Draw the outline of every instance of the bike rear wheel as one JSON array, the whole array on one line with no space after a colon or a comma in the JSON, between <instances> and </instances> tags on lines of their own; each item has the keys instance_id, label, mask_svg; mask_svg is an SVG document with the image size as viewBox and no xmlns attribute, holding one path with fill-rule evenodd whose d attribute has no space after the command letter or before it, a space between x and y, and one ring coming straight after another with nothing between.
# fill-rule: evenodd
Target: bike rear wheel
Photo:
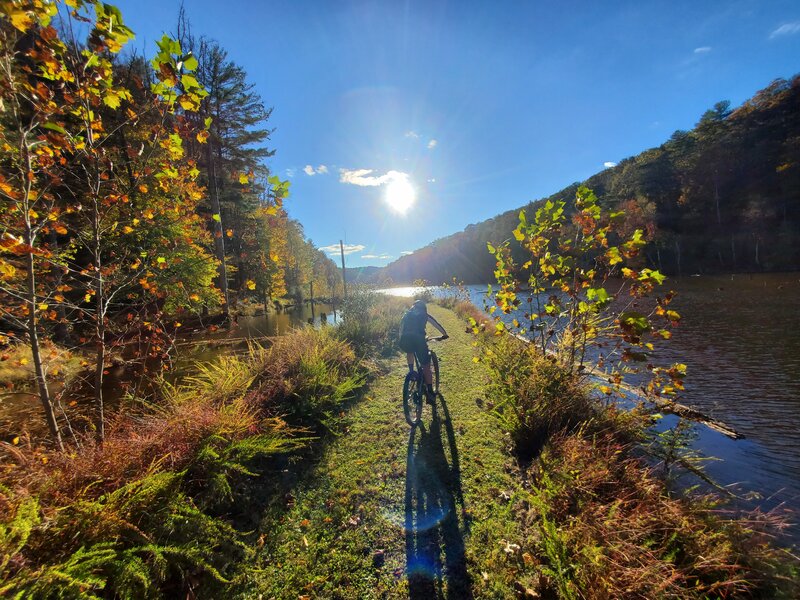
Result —
<instances>
[{"instance_id":1,"label":"bike rear wheel","mask_svg":"<svg viewBox=\"0 0 800 600\"><path fill-rule=\"evenodd\" d=\"M435 352L431 351L432 375L432 385L434 393L438 395L440 388L440 381L439 360Z\"/></svg>"},{"instance_id":2,"label":"bike rear wheel","mask_svg":"<svg viewBox=\"0 0 800 600\"><path fill-rule=\"evenodd\" d=\"M413 427L419 423L421 418L423 405L422 398L423 393L421 375L415 372L411 372L406 375L403 387L403 407L405 418L409 425Z\"/></svg>"}]
</instances>

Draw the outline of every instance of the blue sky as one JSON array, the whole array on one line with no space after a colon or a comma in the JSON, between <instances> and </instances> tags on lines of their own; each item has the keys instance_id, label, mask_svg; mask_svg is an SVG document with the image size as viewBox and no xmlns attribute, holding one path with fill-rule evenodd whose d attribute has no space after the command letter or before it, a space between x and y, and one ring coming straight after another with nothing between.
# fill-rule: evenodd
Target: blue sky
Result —
<instances>
[{"instance_id":1,"label":"blue sky","mask_svg":"<svg viewBox=\"0 0 800 600\"><path fill-rule=\"evenodd\" d=\"M690 129L703 111L724 98L737 105L777 77L790 77L800 70L800 1L605 2L329 1L184 0L194 33L216 39L245 70L268 106L274 106L271 170L293 182L287 208L318 246L349 244L348 265L385 265L401 255L486 218L544 196L667 139L675 129ZM155 38L173 30L181 0L116 0L129 26L138 34L134 45L152 56ZM387 189L397 181L414 189L416 201L403 215L386 202Z\"/></svg>"}]
</instances>

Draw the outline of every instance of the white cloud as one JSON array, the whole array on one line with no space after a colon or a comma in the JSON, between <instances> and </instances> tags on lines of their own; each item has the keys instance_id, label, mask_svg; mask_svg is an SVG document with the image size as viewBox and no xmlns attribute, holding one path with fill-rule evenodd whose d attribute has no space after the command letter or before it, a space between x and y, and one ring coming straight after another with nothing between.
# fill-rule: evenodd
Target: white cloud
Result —
<instances>
[{"instance_id":1,"label":"white cloud","mask_svg":"<svg viewBox=\"0 0 800 600\"><path fill-rule=\"evenodd\" d=\"M379 255L370 254L366 254L361 256L362 259L377 259L384 260L391 259L392 255L383 254Z\"/></svg>"},{"instance_id":2,"label":"white cloud","mask_svg":"<svg viewBox=\"0 0 800 600\"><path fill-rule=\"evenodd\" d=\"M285 171L286 176L290 178L292 178L294 177L296 173L296 169L294 168L287 168Z\"/></svg>"},{"instance_id":3,"label":"white cloud","mask_svg":"<svg viewBox=\"0 0 800 600\"><path fill-rule=\"evenodd\" d=\"M426 181L429 183L436 183L436 179L435 178L431 178Z\"/></svg>"},{"instance_id":4,"label":"white cloud","mask_svg":"<svg viewBox=\"0 0 800 600\"><path fill-rule=\"evenodd\" d=\"M408 180L409 176L407 173L391 170L383 175L371 175L375 171L371 169L356 169L352 170L344 169L340 169L340 177L339 181L342 183L368 187L379 186L398 180Z\"/></svg>"},{"instance_id":5,"label":"white cloud","mask_svg":"<svg viewBox=\"0 0 800 600\"><path fill-rule=\"evenodd\" d=\"M365 246L360 244L344 244L344 254L347 255L363 251L365 248ZM332 245L321 247L318 249L330 255L336 255L340 254L340 244L332 244Z\"/></svg>"},{"instance_id":6,"label":"white cloud","mask_svg":"<svg viewBox=\"0 0 800 600\"><path fill-rule=\"evenodd\" d=\"M313 176L316 174L324 174L328 173L328 167L325 165L319 165L316 169L311 165L306 165L302 170L309 176Z\"/></svg>"},{"instance_id":7,"label":"white cloud","mask_svg":"<svg viewBox=\"0 0 800 600\"><path fill-rule=\"evenodd\" d=\"M703 54L708 53L713 49L709 46L705 46L701 47L698 47L693 50L694 54Z\"/></svg>"},{"instance_id":8,"label":"white cloud","mask_svg":"<svg viewBox=\"0 0 800 600\"><path fill-rule=\"evenodd\" d=\"M605 168L611 168L617 166L617 162L607 161L603 163Z\"/></svg>"},{"instance_id":9,"label":"white cloud","mask_svg":"<svg viewBox=\"0 0 800 600\"><path fill-rule=\"evenodd\" d=\"M769 35L769 39L773 39L778 37L800 33L800 21L796 21L792 22L783 24L776 29Z\"/></svg>"},{"instance_id":10,"label":"white cloud","mask_svg":"<svg viewBox=\"0 0 800 600\"><path fill-rule=\"evenodd\" d=\"M421 136L416 132L412 130L409 131L405 133L405 137L417 139Z\"/></svg>"},{"instance_id":11,"label":"white cloud","mask_svg":"<svg viewBox=\"0 0 800 600\"><path fill-rule=\"evenodd\" d=\"M427 147L428 149L432 149L436 147L438 145L438 141L436 139L432 139L428 142Z\"/></svg>"},{"instance_id":12,"label":"white cloud","mask_svg":"<svg viewBox=\"0 0 800 600\"><path fill-rule=\"evenodd\" d=\"M413 254L413 251L401 251L400 254L402 256L410 255Z\"/></svg>"}]
</instances>

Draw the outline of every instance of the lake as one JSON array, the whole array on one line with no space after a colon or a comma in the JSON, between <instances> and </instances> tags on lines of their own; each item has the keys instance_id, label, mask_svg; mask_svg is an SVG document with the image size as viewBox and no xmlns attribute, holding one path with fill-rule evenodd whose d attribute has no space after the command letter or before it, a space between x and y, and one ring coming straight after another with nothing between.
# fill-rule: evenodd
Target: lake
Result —
<instances>
[{"instance_id":1,"label":"lake","mask_svg":"<svg viewBox=\"0 0 800 600\"><path fill-rule=\"evenodd\" d=\"M678 292L672 305L683 317L671 340L657 347L656 360L661 363L681 362L687 364L686 390L680 401L730 425L747 437L742 440L732 440L705 427L696 427L698 437L694 445L701 453L723 459L706 464L706 471L722 485L735 485L737 493L757 492L762 499L744 502L768 510L782 504L791 508L800 508L800 349L800 273L686 277L667 280L668 287ZM486 291L485 286L467 286L471 300L479 307L483 307ZM402 296L412 296L416 288L396 288L386 292Z\"/></svg>"}]
</instances>

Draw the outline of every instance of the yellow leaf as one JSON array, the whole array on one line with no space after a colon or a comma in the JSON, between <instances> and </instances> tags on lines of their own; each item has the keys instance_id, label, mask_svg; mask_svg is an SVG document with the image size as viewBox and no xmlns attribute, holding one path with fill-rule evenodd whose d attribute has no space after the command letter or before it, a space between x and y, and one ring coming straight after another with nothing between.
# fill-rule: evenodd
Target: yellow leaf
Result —
<instances>
[{"instance_id":1,"label":"yellow leaf","mask_svg":"<svg viewBox=\"0 0 800 600\"><path fill-rule=\"evenodd\" d=\"M45 303L40 303L38 306L39 310L43 310L41 311L47 310L49 305Z\"/></svg>"},{"instance_id":2,"label":"yellow leaf","mask_svg":"<svg viewBox=\"0 0 800 600\"><path fill-rule=\"evenodd\" d=\"M203 131L198 132L196 136L198 142L202 143L206 143L208 139L210 133L206 130L201 130Z\"/></svg>"},{"instance_id":3,"label":"yellow leaf","mask_svg":"<svg viewBox=\"0 0 800 600\"><path fill-rule=\"evenodd\" d=\"M134 218L133 221L132 220L134 226L138 225L140 222L140 220L136 218Z\"/></svg>"},{"instance_id":4,"label":"yellow leaf","mask_svg":"<svg viewBox=\"0 0 800 600\"><path fill-rule=\"evenodd\" d=\"M41 460L43 464L47 464L49 460L46 456L42 456L41 459Z\"/></svg>"},{"instance_id":5,"label":"yellow leaf","mask_svg":"<svg viewBox=\"0 0 800 600\"><path fill-rule=\"evenodd\" d=\"M152 219L154 218L154 214L152 210L148 208L143 212L143 216L147 219Z\"/></svg>"},{"instance_id":6,"label":"yellow leaf","mask_svg":"<svg viewBox=\"0 0 800 600\"><path fill-rule=\"evenodd\" d=\"M20 440L21 439L17 436L12 439L12 444L14 445L18 445Z\"/></svg>"},{"instance_id":7,"label":"yellow leaf","mask_svg":"<svg viewBox=\"0 0 800 600\"><path fill-rule=\"evenodd\" d=\"M16 268L12 265L0 259L0 280L6 280L10 279L14 276L16 272Z\"/></svg>"},{"instance_id":8,"label":"yellow leaf","mask_svg":"<svg viewBox=\"0 0 800 600\"><path fill-rule=\"evenodd\" d=\"M127 234L128 234L134 231L135 230L131 227L126 225L126 226L123 227L123 232Z\"/></svg>"},{"instance_id":9,"label":"yellow leaf","mask_svg":"<svg viewBox=\"0 0 800 600\"><path fill-rule=\"evenodd\" d=\"M33 17L28 12L18 8L8 10L7 16L14 27L23 32L27 31L33 23ZM4 6L7 11L9 7Z\"/></svg>"},{"instance_id":10,"label":"yellow leaf","mask_svg":"<svg viewBox=\"0 0 800 600\"><path fill-rule=\"evenodd\" d=\"M240 184L245 185L249 182L247 175L243 173L244 174L240 174L238 179Z\"/></svg>"},{"instance_id":11,"label":"yellow leaf","mask_svg":"<svg viewBox=\"0 0 800 600\"><path fill-rule=\"evenodd\" d=\"M91 294L87 293L84 297L84 302L88 302L87 303L91 301Z\"/></svg>"},{"instance_id":12,"label":"yellow leaf","mask_svg":"<svg viewBox=\"0 0 800 600\"><path fill-rule=\"evenodd\" d=\"M256 283L252 280L247 280L246 285L246 287L250 290L255 290L256 286Z\"/></svg>"}]
</instances>

